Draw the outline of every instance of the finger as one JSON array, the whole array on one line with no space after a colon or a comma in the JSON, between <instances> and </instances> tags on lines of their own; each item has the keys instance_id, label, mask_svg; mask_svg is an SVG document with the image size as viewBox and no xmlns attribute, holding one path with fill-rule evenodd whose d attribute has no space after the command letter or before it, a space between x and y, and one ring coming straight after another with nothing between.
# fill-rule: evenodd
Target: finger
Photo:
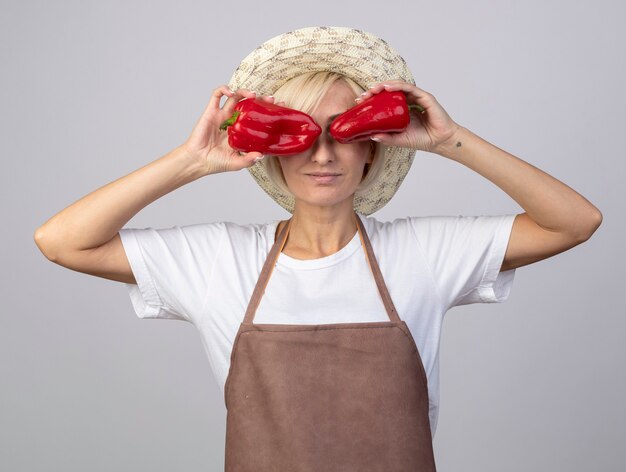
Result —
<instances>
[{"instance_id":1,"label":"finger","mask_svg":"<svg viewBox=\"0 0 626 472\"><path fill-rule=\"evenodd\" d=\"M369 139L374 142L383 144L387 144L389 134L378 133L380 134L377 134L371 135Z\"/></svg>"},{"instance_id":2,"label":"finger","mask_svg":"<svg viewBox=\"0 0 626 472\"><path fill-rule=\"evenodd\" d=\"M208 104L207 109L212 110L218 110L219 106L222 96L226 96L231 97L235 94L227 85L222 85L214 90L212 94Z\"/></svg>"},{"instance_id":3,"label":"finger","mask_svg":"<svg viewBox=\"0 0 626 472\"><path fill-rule=\"evenodd\" d=\"M244 98L253 98L257 96L257 92L248 90L249 89L238 89L234 92L238 95L239 95Z\"/></svg>"},{"instance_id":4,"label":"finger","mask_svg":"<svg viewBox=\"0 0 626 472\"><path fill-rule=\"evenodd\" d=\"M203 112L199 118L194 128L194 129L199 128L203 129L206 128L219 105L222 96L230 96L234 94L234 93L227 85L223 85L218 87L213 91L208 103Z\"/></svg>"},{"instance_id":5,"label":"finger","mask_svg":"<svg viewBox=\"0 0 626 472\"><path fill-rule=\"evenodd\" d=\"M404 80L398 79L393 79L391 80L386 80L377 85L379 85L385 88L391 87L408 89L414 87L414 85Z\"/></svg>"},{"instance_id":6,"label":"finger","mask_svg":"<svg viewBox=\"0 0 626 472\"><path fill-rule=\"evenodd\" d=\"M394 79L381 82L372 86L354 101L360 102L370 97L375 94L382 92L383 90L392 91L403 91L408 94L412 94L415 98L420 98L428 94L428 93L412 84L400 79Z\"/></svg>"},{"instance_id":7,"label":"finger","mask_svg":"<svg viewBox=\"0 0 626 472\"><path fill-rule=\"evenodd\" d=\"M374 135L370 136L370 140L384 145L393 146L401 146L404 142L402 138L399 133L379 133Z\"/></svg>"},{"instance_id":8,"label":"finger","mask_svg":"<svg viewBox=\"0 0 626 472\"><path fill-rule=\"evenodd\" d=\"M367 90L355 99L355 102L360 103L365 100L379 93L385 89L382 87L376 86Z\"/></svg>"},{"instance_id":9,"label":"finger","mask_svg":"<svg viewBox=\"0 0 626 472\"><path fill-rule=\"evenodd\" d=\"M252 91L245 89L238 89L232 96L227 99L222 108L223 111L230 115L233 113L236 104L243 99L252 99L256 97L256 93Z\"/></svg>"},{"instance_id":10,"label":"finger","mask_svg":"<svg viewBox=\"0 0 626 472\"><path fill-rule=\"evenodd\" d=\"M424 105L433 100L434 98L431 94L415 85L404 82L398 83L385 84L385 89L391 91L400 90L404 91L409 98L413 98L417 102L421 102L420 104Z\"/></svg>"},{"instance_id":11,"label":"finger","mask_svg":"<svg viewBox=\"0 0 626 472\"><path fill-rule=\"evenodd\" d=\"M355 101L359 102L368 98L377 93L378 93L383 90L382 84L377 84L370 86L368 89L361 93L361 95L356 98Z\"/></svg>"},{"instance_id":12,"label":"finger","mask_svg":"<svg viewBox=\"0 0 626 472\"><path fill-rule=\"evenodd\" d=\"M242 156L248 163L248 167L255 165L258 162L262 161L265 157L262 152L249 152L247 153L243 153Z\"/></svg>"}]
</instances>

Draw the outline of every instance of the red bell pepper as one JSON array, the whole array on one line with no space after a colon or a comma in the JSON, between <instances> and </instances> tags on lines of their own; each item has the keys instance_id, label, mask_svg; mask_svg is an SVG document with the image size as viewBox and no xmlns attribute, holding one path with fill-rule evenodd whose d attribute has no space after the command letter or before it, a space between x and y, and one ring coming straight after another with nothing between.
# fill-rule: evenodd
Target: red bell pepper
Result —
<instances>
[{"instance_id":1,"label":"red bell pepper","mask_svg":"<svg viewBox=\"0 0 626 472\"><path fill-rule=\"evenodd\" d=\"M310 148L321 133L321 127L308 115L300 111L281 106L264 101L258 98L252 99L243 99L236 104L234 114L220 126L221 131L228 129L228 140L230 147L236 150L246 152L260 152L266 154L286 156L300 153Z\"/></svg>"},{"instance_id":2,"label":"red bell pepper","mask_svg":"<svg viewBox=\"0 0 626 472\"><path fill-rule=\"evenodd\" d=\"M379 93L373 95L367 99L338 116L331 124L330 133L335 140L341 143L347 143L366 140L371 136L378 133L390 133L403 131L410 123L409 108L416 108L423 113L424 109L418 105L407 105L406 98L402 91L388 91L384 90Z\"/></svg>"}]
</instances>

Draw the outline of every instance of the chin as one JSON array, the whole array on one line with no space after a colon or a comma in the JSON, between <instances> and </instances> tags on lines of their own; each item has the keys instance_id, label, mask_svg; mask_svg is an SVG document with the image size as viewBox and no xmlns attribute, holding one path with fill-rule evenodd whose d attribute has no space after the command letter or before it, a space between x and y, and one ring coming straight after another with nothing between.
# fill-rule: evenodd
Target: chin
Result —
<instances>
[{"instance_id":1,"label":"chin","mask_svg":"<svg viewBox=\"0 0 626 472\"><path fill-rule=\"evenodd\" d=\"M341 198L331 198L333 197L325 198L317 198L313 197L305 198L300 198L296 197L296 202L307 205L311 206L326 207L333 207L340 206L348 200L350 200L352 203L354 199L354 194Z\"/></svg>"}]
</instances>

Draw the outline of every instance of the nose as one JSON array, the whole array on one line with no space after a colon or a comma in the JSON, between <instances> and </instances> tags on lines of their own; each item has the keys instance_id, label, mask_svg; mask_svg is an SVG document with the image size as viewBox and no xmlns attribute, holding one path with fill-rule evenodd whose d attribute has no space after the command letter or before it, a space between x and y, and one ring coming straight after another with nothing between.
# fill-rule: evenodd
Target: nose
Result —
<instances>
[{"instance_id":1,"label":"nose","mask_svg":"<svg viewBox=\"0 0 626 472\"><path fill-rule=\"evenodd\" d=\"M335 159L334 153L331 141L324 131L318 138L313 145L310 150L311 154L311 159L321 165L331 162Z\"/></svg>"}]
</instances>

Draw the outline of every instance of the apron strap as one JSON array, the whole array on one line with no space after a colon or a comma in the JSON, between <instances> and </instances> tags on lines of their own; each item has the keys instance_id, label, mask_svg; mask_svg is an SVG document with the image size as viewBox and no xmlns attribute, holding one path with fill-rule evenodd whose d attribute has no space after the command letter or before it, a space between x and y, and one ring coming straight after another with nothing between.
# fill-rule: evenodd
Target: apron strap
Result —
<instances>
[{"instance_id":1,"label":"apron strap","mask_svg":"<svg viewBox=\"0 0 626 472\"><path fill-rule=\"evenodd\" d=\"M290 218L287 223L278 236L267 257L247 308L243 322L245 324L252 324L255 314L272 272L276 264L280 253L286 243L291 224L292 218ZM378 264L367 233L359 217L353 212L353 217L356 223L362 247L364 248L366 259L373 275L380 295L390 320L396 322L401 321L398 315L386 285Z\"/></svg>"}]
</instances>

